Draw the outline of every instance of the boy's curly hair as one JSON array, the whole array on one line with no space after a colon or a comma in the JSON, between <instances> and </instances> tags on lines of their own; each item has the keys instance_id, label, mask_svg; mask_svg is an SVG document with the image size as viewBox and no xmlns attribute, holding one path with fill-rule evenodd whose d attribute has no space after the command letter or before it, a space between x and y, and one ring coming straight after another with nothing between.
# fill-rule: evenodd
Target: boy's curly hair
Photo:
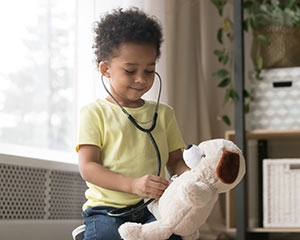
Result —
<instances>
[{"instance_id":1,"label":"boy's curly hair","mask_svg":"<svg viewBox=\"0 0 300 240\"><path fill-rule=\"evenodd\" d=\"M109 14L102 18L99 22L95 22L94 30L96 35L95 36L93 47L95 49L96 61L97 67L100 62L105 60L109 60L116 55L119 48L122 43L131 42L152 44L156 46L157 52L157 59L160 55L160 48L162 41L162 30L160 25L156 19L147 15L143 12L136 8L132 8L127 10L118 9Z\"/></svg>"}]
</instances>

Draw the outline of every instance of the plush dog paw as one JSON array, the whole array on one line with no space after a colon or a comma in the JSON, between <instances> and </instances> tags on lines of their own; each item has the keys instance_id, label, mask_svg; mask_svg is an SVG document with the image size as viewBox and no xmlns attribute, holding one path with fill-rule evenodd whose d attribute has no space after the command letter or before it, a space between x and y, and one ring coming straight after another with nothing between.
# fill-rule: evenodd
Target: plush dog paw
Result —
<instances>
[{"instance_id":1,"label":"plush dog paw","mask_svg":"<svg viewBox=\"0 0 300 240\"><path fill-rule=\"evenodd\" d=\"M134 223L130 222L126 222L120 226L118 230L122 238L126 240L138 240L142 239L142 224Z\"/></svg>"},{"instance_id":2,"label":"plush dog paw","mask_svg":"<svg viewBox=\"0 0 300 240\"><path fill-rule=\"evenodd\" d=\"M198 230L196 231L192 234L191 235L182 237L183 240L197 240L200 236L200 234Z\"/></svg>"}]
</instances>

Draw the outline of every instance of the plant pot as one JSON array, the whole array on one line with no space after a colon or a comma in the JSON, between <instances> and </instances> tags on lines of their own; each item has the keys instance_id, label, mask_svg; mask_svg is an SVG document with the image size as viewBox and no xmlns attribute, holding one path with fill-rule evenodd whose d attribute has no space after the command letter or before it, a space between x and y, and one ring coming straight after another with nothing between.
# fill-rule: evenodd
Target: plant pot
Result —
<instances>
[{"instance_id":1,"label":"plant pot","mask_svg":"<svg viewBox=\"0 0 300 240\"><path fill-rule=\"evenodd\" d=\"M263 68L272 68L291 67L300 66L300 28L287 27L283 26L266 26L257 31L253 32L253 39L251 53L252 60L255 66L257 62L259 56L261 56L263 60ZM260 42L257 37L259 33L265 36L269 39L269 44L264 44Z\"/></svg>"}]
</instances>

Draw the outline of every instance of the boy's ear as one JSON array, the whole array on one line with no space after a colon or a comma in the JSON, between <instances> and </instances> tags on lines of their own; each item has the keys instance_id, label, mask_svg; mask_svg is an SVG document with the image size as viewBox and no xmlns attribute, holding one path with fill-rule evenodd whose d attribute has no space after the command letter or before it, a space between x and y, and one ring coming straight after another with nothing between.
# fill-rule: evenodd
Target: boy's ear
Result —
<instances>
[{"instance_id":1,"label":"boy's ear","mask_svg":"<svg viewBox=\"0 0 300 240\"><path fill-rule=\"evenodd\" d=\"M110 78L109 68L106 62L102 61L99 63L99 69L100 73L106 77L106 78Z\"/></svg>"}]
</instances>

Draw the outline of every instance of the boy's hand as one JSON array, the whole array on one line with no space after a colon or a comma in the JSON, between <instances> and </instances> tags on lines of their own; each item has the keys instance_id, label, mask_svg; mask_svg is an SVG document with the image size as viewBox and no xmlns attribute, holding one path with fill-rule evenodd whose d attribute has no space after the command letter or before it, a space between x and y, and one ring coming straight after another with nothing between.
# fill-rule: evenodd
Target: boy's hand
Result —
<instances>
[{"instance_id":1,"label":"boy's hand","mask_svg":"<svg viewBox=\"0 0 300 240\"><path fill-rule=\"evenodd\" d=\"M134 179L131 185L131 189L132 193L144 198L150 198L159 199L160 197L168 186L169 185L169 181L161 177L152 175L146 175L139 178Z\"/></svg>"}]
</instances>

